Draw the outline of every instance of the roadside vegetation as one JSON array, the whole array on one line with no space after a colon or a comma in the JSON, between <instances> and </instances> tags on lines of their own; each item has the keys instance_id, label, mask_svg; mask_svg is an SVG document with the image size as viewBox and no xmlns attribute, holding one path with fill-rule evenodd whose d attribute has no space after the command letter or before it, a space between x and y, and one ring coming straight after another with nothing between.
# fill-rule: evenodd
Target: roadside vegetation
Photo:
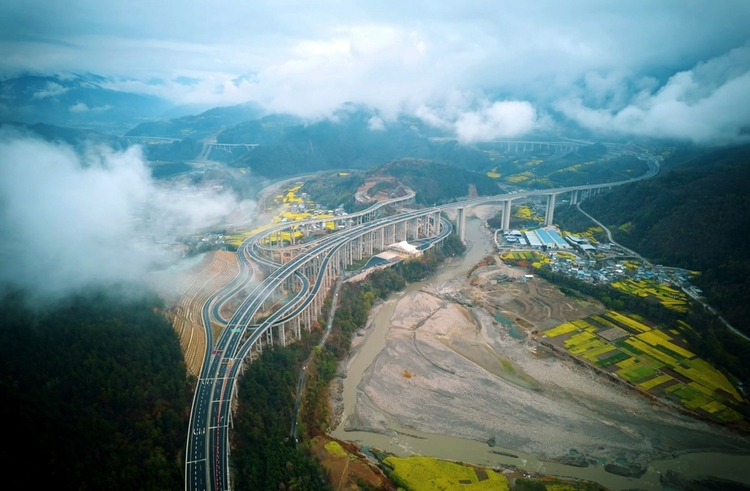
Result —
<instances>
[{"instance_id":1,"label":"roadside vegetation","mask_svg":"<svg viewBox=\"0 0 750 491\"><path fill-rule=\"evenodd\" d=\"M303 330L303 339L286 347L277 347L267 350L250 364L238 383L238 407L234 416L235 428L231 434L232 444L231 456L235 479L234 484L236 490L267 490L290 489L323 490L330 489L325 480L324 471L304 445L298 447L290 432L294 411L298 374L319 336L312 336Z\"/></svg>"},{"instance_id":2,"label":"roadside vegetation","mask_svg":"<svg viewBox=\"0 0 750 491\"><path fill-rule=\"evenodd\" d=\"M475 189L478 196L498 194L499 190L497 183L484 174L432 161L408 158L404 158L386 163L369 171L367 175L376 176L389 176L393 177L402 184L412 189L416 193L415 201L420 204L430 206L449 202L469 195L471 189Z\"/></svg>"},{"instance_id":3,"label":"roadside vegetation","mask_svg":"<svg viewBox=\"0 0 750 491\"><path fill-rule=\"evenodd\" d=\"M328 340L322 348L317 347L321 331L321 324L315 324L312 335L303 330L303 339L286 347L277 347L267 350L249 365L240 380L238 390L238 407L235 418L235 429L232 435L232 455L237 490L318 489L331 489L326 479L331 482L341 478L341 472L335 473L331 469L348 468L344 463L360 459L363 463L351 467L366 486L390 489L390 485L380 472L366 465L354 447L344 449L341 445L325 436L330 419L328 386L336 373L338 361L346 356L354 332L365 323L370 309L377 298L384 298L405 286L407 277L412 278L433 272L446 256L443 252L430 250L420 258L399 265L374 272L364 282L343 284L338 297L338 305ZM295 438L290 436L299 373L308 359L309 364L307 369L303 403L298 416L298 433ZM447 248L452 255L462 250L452 238ZM331 298L327 298L321 316L325 320L331 308Z\"/></svg>"},{"instance_id":4,"label":"roadside vegetation","mask_svg":"<svg viewBox=\"0 0 750 491\"><path fill-rule=\"evenodd\" d=\"M402 290L407 282L421 280L426 275L432 274L446 257L446 253L452 255L464 253L463 244L454 235L440 250L428 250L423 256L371 273L365 281L343 284L338 296L338 303L328 340L322 348L314 348L307 374L303 404L300 409L298 430L300 438L312 447L312 451L322 459L323 464L329 471L329 481L340 484L342 479L361 479L372 488L391 489L390 485L380 472L367 466L354 466L356 476L343 478L341 472L331 472L340 467L335 463L341 456L339 450L326 435L331 422L329 386L336 375L338 363L348 355L352 337L356 330L364 326L373 304L379 299L386 299L391 293ZM346 451L350 461L366 462L353 448ZM327 318L331 307L330 298L323 307L322 318Z\"/></svg>"},{"instance_id":5,"label":"roadside vegetation","mask_svg":"<svg viewBox=\"0 0 750 491\"><path fill-rule=\"evenodd\" d=\"M374 273L364 282L343 284L331 334L323 348L315 347L320 336L305 334L302 340L287 347L277 347L266 351L249 365L239 384L238 398L239 404L235 419L235 430L232 437L233 448L232 457L236 473L236 489L279 489L280 485L287 489L330 489L325 479L326 473L312 455L317 454L333 453L332 458L340 457L341 450L324 437L330 418L328 406L328 385L335 375L338 361L346 355L354 331L364 324L374 300L402 288L405 284L402 275L389 268ZM312 352L307 372L304 401L300 410L297 438L303 442L298 446L289 433L294 415L295 396L299 372ZM320 318L326 318L332 305L329 297ZM316 333L321 333L319 324Z\"/></svg>"}]
</instances>

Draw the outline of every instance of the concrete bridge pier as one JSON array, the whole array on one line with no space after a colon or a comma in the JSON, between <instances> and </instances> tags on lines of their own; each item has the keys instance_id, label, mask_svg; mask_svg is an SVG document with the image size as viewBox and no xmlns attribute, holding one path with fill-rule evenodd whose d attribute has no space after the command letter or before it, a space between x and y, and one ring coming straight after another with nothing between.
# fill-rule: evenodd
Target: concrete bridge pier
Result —
<instances>
[{"instance_id":1,"label":"concrete bridge pier","mask_svg":"<svg viewBox=\"0 0 750 491\"><path fill-rule=\"evenodd\" d=\"M279 342L282 347L286 347L285 328L284 323L280 323L278 326L278 332Z\"/></svg>"},{"instance_id":2,"label":"concrete bridge pier","mask_svg":"<svg viewBox=\"0 0 750 491\"><path fill-rule=\"evenodd\" d=\"M373 252L373 248L372 241L373 241L372 232L368 232L363 238L364 242L363 246L364 250L364 253L369 256L372 256Z\"/></svg>"},{"instance_id":3,"label":"concrete bridge pier","mask_svg":"<svg viewBox=\"0 0 750 491\"><path fill-rule=\"evenodd\" d=\"M552 194L548 195L546 212L545 219L545 226L550 226L553 222L555 202L556 198L556 194Z\"/></svg>"},{"instance_id":4,"label":"concrete bridge pier","mask_svg":"<svg viewBox=\"0 0 750 491\"><path fill-rule=\"evenodd\" d=\"M456 220L458 237L463 243L465 240L465 210L462 206L457 209L457 218Z\"/></svg>"},{"instance_id":5,"label":"concrete bridge pier","mask_svg":"<svg viewBox=\"0 0 750 491\"><path fill-rule=\"evenodd\" d=\"M512 199L505 199L503 204L502 231L510 231L510 219L511 215Z\"/></svg>"}]
</instances>

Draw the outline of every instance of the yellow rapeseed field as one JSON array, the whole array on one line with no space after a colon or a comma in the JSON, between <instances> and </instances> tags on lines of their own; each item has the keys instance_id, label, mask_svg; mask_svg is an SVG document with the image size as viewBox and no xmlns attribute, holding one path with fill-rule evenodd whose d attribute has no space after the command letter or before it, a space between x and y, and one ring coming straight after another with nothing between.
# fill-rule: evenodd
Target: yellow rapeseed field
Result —
<instances>
[{"instance_id":1,"label":"yellow rapeseed field","mask_svg":"<svg viewBox=\"0 0 750 491\"><path fill-rule=\"evenodd\" d=\"M413 456L405 458L391 457L386 458L384 462L394 469L393 473L398 480L403 482L411 491L431 491L435 490L454 491L478 491L482 490L507 491L509 487L507 478L491 469L483 469L479 473L486 473L486 479L480 482L475 468L461 464L441 460L431 457Z\"/></svg>"}]
</instances>

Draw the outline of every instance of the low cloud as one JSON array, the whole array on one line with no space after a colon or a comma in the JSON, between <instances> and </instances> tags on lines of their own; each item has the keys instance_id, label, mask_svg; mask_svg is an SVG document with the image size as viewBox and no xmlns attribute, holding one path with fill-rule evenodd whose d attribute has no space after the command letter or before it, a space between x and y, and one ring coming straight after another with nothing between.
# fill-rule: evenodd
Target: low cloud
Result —
<instances>
[{"instance_id":1,"label":"low cloud","mask_svg":"<svg viewBox=\"0 0 750 491\"><path fill-rule=\"evenodd\" d=\"M70 107L69 106L69 111L75 113L81 113L89 111L89 110L88 106L84 103L80 102Z\"/></svg>"},{"instance_id":2,"label":"low cloud","mask_svg":"<svg viewBox=\"0 0 750 491\"><path fill-rule=\"evenodd\" d=\"M469 94L455 93L432 107L424 105L416 109L415 115L431 126L442 129L449 134L453 135L463 144L500 139L520 137L534 130L544 127L546 123L546 119L539 116L534 106L528 101L509 100L493 102L485 99L475 102Z\"/></svg>"},{"instance_id":3,"label":"low cloud","mask_svg":"<svg viewBox=\"0 0 750 491\"><path fill-rule=\"evenodd\" d=\"M621 88L625 82L612 84L608 91L618 96L603 107L591 107L580 97L565 98L556 102L555 108L584 127L601 132L620 133L642 136L685 139L700 143L722 141L747 141L750 124L750 47L745 46L673 75L658 88L652 78L639 81L645 88L636 92L623 102L625 90ZM595 77L588 77L594 80L601 81Z\"/></svg>"},{"instance_id":4,"label":"low cloud","mask_svg":"<svg viewBox=\"0 0 750 491\"><path fill-rule=\"evenodd\" d=\"M52 97L63 94L69 90L69 89L61 85L54 82L48 82L45 88L33 94L32 99L43 99L48 97Z\"/></svg>"},{"instance_id":5,"label":"low cloud","mask_svg":"<svg viewBox=\"0 0 750 491\"><path fill-rule=\"evenodd\" d=\"M107 105L103 106L91 107L87 106L85 103L79 102L74 105L69 107L69 111L73 113L83 113L91 111L92 112L102 112L111 109L111 106Z\"/></svg>"},{"instance_id":6,"label":"low cloud","mask_svg":"<svg viewBox=\"0 0 750 491\"><path fill-rule=\"evenodd\" d=\"M380 118L376 116L372 116L368 121L368 128L373 131L381 131L385 130L385 126L384 121Z\"/></svg>"},{"instance_id":7,"label":"low cloud","mask_svg":"<svg viewBox=\"0 0 750 491\"><path fill-rule=\"evenodd\" d=\"M530 131L534 128L537 118L535 108L527 101L503 101L489 104L479 110L467 112L461 115L454 124L455 132L460 142L465 143L494 140L500 138L511 138L520 136Z\"/></svg>"},{"instance_id":8,"label":"low cloud","mask_svg":"<svg viewBox=\"0 0 750 491\"><path fill-rule=\"evenodd\" d=\"M0 254L0 283L30 290L39 298L54 299L89 286L140 281L145 273L162 257L164 249L155 242L159 239L217 224L238 206L234 197L228 194L164 189L154 182L137 146L120 153L104 147L92 148L82 156L66 146L50 143L3 128L0 132L0 228L4 231Z\"/></svg>"}]
</instances>

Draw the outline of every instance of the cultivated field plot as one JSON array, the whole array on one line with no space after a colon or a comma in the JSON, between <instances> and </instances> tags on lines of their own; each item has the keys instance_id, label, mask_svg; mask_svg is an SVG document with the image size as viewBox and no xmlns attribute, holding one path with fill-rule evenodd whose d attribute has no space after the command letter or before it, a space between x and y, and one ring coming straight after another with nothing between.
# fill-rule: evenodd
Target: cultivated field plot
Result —
<instances>
[{"instance_id":1,"label":"cultivated field plot","mask_svg":"<svg viewBox=\"0 0 750 491\"><path fill-rule=\"evenodd\" d=\"M500 259L509 264L516 264L525 267L530 265L536 269L538 269L544 264L550 264L550 258L543 254L532 251L513 251L511 252L506 252L499 255Z\"/></svg>"},{"instance_id":2,"label":"cultivated field plot","mask_svg":"<svg viewBox=\"0 0 750 491\"><path fill-rule=\"evenodd\" d=\"M637 280L628 279L612 283L612 286L626 293L644 298L649 297L656 298L661 304L670 309L680 312L686 312L688 308L688 299L684 292L678 289L667 286L653 280Z\"/></svg>"},{"instance_id":3,"label":"cultivated field plot","mask_svg":"<svg viewBox=\"0 0 750 491\"><path fill-rule=\"evenodd\" d=\"M282 194L276 195L272 202L279 210L278 214L274 216L271 222L249 231L239 232L221 237L225 243L238 247L250 236L283 223L302 221L311 218L319 219L334 218L333 214L313 212L315 204L311 201L305 200L296 194L303 185L297 185L285 190ZM284 231L263 240L267 246L279 240L291 244L293 234L295 242L305 238L301 228L295 226L293 231ZM335 230L335 221L324 222L323 228L330 230ZM306 211L294 210L294 205L298 207L304 203Z\"/></svg>"},{"instance_id":4,"label":"cultivated field plot","mask_svg":"<svg viewBox=\"0 0 750 491\"><path fill-rule=\"evenodd\" d=\"M678 401L685 407L721 422L737 422L743 417L733 408L745 401L727 376L691 352L680 334L680 330L691 329L682 321L668 330L647 324L641 317L628 316L613 310L601 315L562 324L543 333L547 340L590 364L614 374L642 390L658 396L671 398Z\"/></svg>"},{"instance_id":5,"label":"cultivated field plot","mask_svg":"<svg viewBox=\"0 0 750 491\"><path fill-rule=\"evenodd\" d=\"M404 458L392 457L385 458L384 463L393 469L394 474L411 489L418 491L439 489L448 491L453 490L485 490L506 491L510 488L507 478L503 475L491 469L478 467L440 460L430 457L415 456Z\"/></svg>"}]
</instances>

